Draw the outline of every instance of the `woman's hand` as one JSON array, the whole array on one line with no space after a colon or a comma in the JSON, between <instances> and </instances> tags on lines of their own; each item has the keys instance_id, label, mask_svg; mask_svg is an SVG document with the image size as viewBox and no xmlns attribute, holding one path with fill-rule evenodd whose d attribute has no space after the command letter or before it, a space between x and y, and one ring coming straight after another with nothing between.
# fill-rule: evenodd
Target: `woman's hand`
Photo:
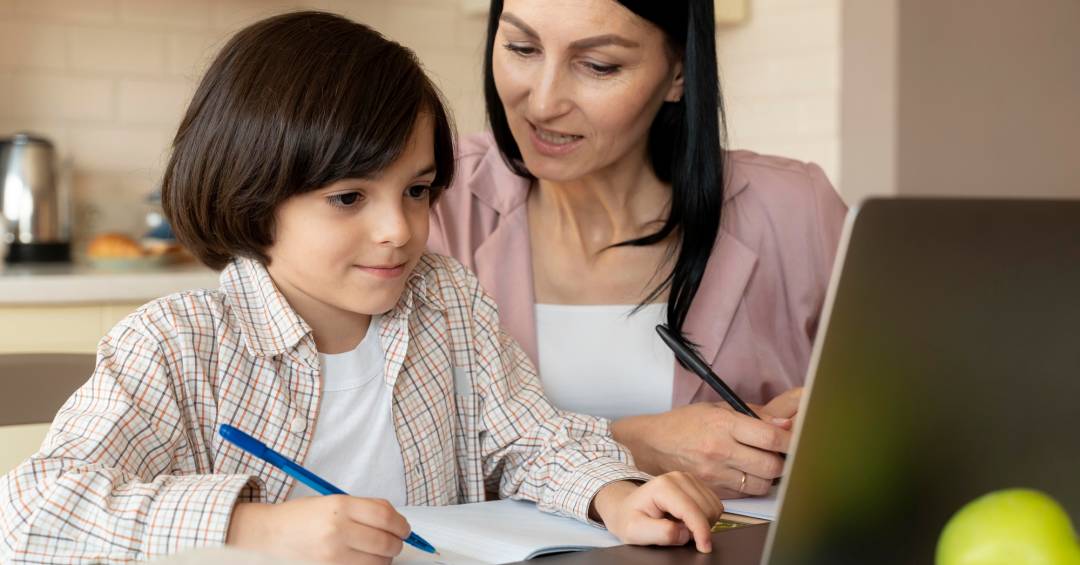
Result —
<instances>
[{"instance_id":1,"label":"woman's hand","mask_svg":"<svg viewBox=\"0 0 1080 565\"><path fill-rule=\"evenodd\" d=\"M599 491L594 500L594 510L610 531L625 543L639 545L683 545L693 538L698 551L708 553L712 549L710 528L723 512L723 505L715 493L690 474L675 472L659 476L641 486L624 481L609 484Z\"/></svg>"},{"instance_id":2,"label":"woman's hand","mask_svg":"<svg viewBox=\"0 0 1080 565\"><path fill-rule=\"evenodd\" d=\"M791 436L792 418L796 413L802 389L794 389L779 396L764 407L753 407L762 420L739 414L724 403L698 403L685 406L660 414L631 417L613 422L612 429L614 438L630 449L639 468L653 475L676 471L692 473L723 499L749 495L761 495L767 493L775 478L781 476L784 464L783 454L788 452Z\"/></svg>"},{"instance_id":3,"label":"woman's hand","mask_svg":"<svg viewBox=\"0 0 1080 565\"><path fill-rule=\"evenodd\" d=\"M804 390L804 387L797 387L789 390L775 397L765 405L760 407L753 406L754 412L763 418L767 415L773 418L793 420L798 411ZM790 421L788 424L790 430Z\"/></svg>"},{"instance_id":4,"label":"woman's hand","mask_svg":"<svg viewBox=\"0 0 1080 565\"><path fill-rule=\"evenodd\" d=\"M235 506L226 539L226 544L287 558L351 564L387 564L401 552L403 540L412 531L406 520L385 500L336 495L302 498L279 504L240 503Z\"/></svg>"}]
</instances>

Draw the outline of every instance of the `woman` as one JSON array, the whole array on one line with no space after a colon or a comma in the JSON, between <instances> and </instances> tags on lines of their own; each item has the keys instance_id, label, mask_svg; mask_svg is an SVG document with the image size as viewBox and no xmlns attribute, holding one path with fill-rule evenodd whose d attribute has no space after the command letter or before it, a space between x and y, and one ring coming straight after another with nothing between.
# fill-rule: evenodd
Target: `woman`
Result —
<instances>
[{"instance_id":1,"label":"woman","mask_svg":"<svg viewBox=\"0 0 1080 565\"><path fill-rule=\"evenodd\" d=\"M538 365L547 394L560 408L610 417L615 438L630 448L639 467L653 474L678 469L695 473L722 496L765 493L780 473L846 208L817 165L722 148L724 118L717 77L712 0L686 0L658 3L647 0L492 0L484 68L486 103L492 134L464 139L459 150L459 176L436 208L428 247L454 256L473 269L499 305L504 325ZM744 399L761 405L762 422L731 411L694 375L677 365L652 330L661 321L698 345L704 358Z\"/></svg>"}]
</instances>

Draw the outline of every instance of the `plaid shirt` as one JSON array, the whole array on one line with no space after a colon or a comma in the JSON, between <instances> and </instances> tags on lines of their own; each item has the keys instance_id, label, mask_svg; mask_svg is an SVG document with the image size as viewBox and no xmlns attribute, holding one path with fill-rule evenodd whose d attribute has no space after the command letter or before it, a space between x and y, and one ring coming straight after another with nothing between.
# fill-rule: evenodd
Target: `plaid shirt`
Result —
<instances>
[{"instance_id":1,"label":"plaid shirt","mask_svg":"<svg viewBox=\"0 0 1080 565\"><path fill-rule=\"evenodd\" d=\"M40 451L0 480L0 562L121 562L154 557L192 547L224 544L233 505L238 501L281 502L294 484L289 476L222 440L215 430L225 422L247 431L286 456L303 463L312 441L320 400L320 361L311 330L280 294L265 268L255 260L239 259L222 271L220 289L182 292L148 303L123 321L100 342L95 373L59 410ZM545 399L533 367L516 343L500 330L496 308L471 274L450 258L427 254L416 267L397 306L384 316L379 338L386 351L385 379L394 389L393 416L404 462L409 505L444 505L484 500L490 490L504 497L536 501L540 508L586 520L592 498L601 487L615 480L650 478L632 468L629 453L611 439L607 421L558 411Z\"/></svg>"}]
</instances>

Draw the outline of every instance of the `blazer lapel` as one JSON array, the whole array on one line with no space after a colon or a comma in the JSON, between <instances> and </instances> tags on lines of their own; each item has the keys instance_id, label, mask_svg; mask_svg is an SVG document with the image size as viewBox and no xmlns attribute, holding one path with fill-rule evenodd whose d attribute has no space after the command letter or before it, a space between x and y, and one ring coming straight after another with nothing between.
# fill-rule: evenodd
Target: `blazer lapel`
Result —
<instances>
[{"instance_id":1,"label":"blazer lapel","mask_svg":"<svg viewBox=\"0 0 1080 565\"><path fill-rule=\"evenodd\" d=\"M757 262L757 254L722 229L706 268L702 281L684 325L684 335L692 342L698 345L703 358L710 366L714 363L743 296L744 291ZM673 394L673 407L681 406L690 402L704 383L699 377L684 368L676 362L675 380Z\"/></svg>"},{"instance_id":2,"label":"blazer lapel","mask_svg":"<svg viewBox=\"0 0 1080 565\"><path fill-rule=\"evenodd\" d=\"M478 277L482 286L492 294L500 309L508 313L500 316L500 322L504 330L516 339L534 364L538 364L538 353L535 316L535 301L527 209L523 199L520 204L500 215L498 226L479 246L474 255Z\"/></svg>"},{"instance_id":3,"label":"blazer lapel","mask_svg":"<svg viewBox=\"0 0 1080 565\"><path fill-rule=\"evenodd\" d=\"M684 324L683 332L687 339L699 346L699 351L706 362L713 365L733 320L757 261L756 253L737 239L723 227L722 223L702 280ZM698 376L684 368L676 360L674 386L672 397L674 408L690 402L704 384ZM735 195L743 191L749 185L749 180L741 169L733 165L728 168L728 180L724 197L725 204L729 204Z\"/></svg>"}]
</instances>

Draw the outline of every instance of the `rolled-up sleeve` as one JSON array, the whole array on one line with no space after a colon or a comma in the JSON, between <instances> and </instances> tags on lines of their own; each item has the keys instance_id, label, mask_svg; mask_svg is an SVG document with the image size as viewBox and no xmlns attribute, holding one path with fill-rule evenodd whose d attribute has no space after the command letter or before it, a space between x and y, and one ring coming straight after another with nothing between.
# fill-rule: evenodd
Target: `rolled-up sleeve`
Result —
<instances>
[{"instance_id":1,"label":"rolled-up sleeve","mask_svg":"<svg viewBox=\"0 0 1080 565\"><path fill-rule=\"evenodd\" d=\"M609 483L622 480L648 481L651 476L634 468L630 452L612 439L608 420L561 411L552 406L544 394L535 368L518 344L505 332L499 329L496 307L471 276L473 297L477 364L481 369L477 383L481 401L480 412L483 434L481 448L485 478L490 483L496 483L500 497L535 501L541 510L558 513L587 522L591 502L599 490Z\"/></svg>"},{"instance_id":2,"label":"rolled-up sleeve","mask_svg":"<svg viewBox=\"0 0 1080 565\"><path fill-rule=\"evenodd\" d=\"M122 323L112 330L99 344L97 365L91 378L61 407L39 452L0 479L0 528L3 532L0 561L50 563L124 562L151 558L193 547L223 544L234 504L243 488L258 488L256 479L248 475L172 475L174 463L191 448L185 438L186 427L168 365L157 341Z\"/></svg>"}]
</instances>

